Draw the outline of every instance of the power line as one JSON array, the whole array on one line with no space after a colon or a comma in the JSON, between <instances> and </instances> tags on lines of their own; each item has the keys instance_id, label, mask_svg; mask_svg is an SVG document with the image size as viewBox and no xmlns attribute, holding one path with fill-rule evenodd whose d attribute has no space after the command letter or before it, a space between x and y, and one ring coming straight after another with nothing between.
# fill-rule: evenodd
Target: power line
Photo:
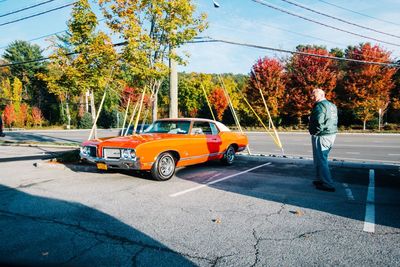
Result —
<instances>
[{"instance_id":1,"label":"power line","mask_svg":"<svg viewBox=\"0 0 400 267\"><path fill-rule=\"evenodd\" d=\"M331 3L323 0L317 0L328 5L330 5L340 9L345 10L349 12L351 12L362 16L370 18L383 22L398 26L400 26L400 24L390 21L385 20L375 17L369 15L356 11L350 9L334 4Z\"/></svg>"},{"instance_id":2,"label":"power line","mask_svg":"<svg viewBox=\"0 0 400 267\"><path fill-rule=\"evenodd\" d=\"M74 2L59 7L48 10L38 13L28 16L24 17L14 20L10 21L0 24L0 26L4 26L10 24L24 20L34 17L42 15L48 13L65 8L74 4L76 3Z\"/></svg>"},{"instance_id":3,"label":"power line","mask_svg":"<svg viewBox=\"0 0 400 267\"><path fill-rule=\"evenodd\" d=\"M378 65L382 66L400 68L400 64L391 63L387 63L377 62L362 60L351 59L338 57L321 55L310 53L298 51L294 51L276 48L257 45L226 40L219 39L215 39L210 37L202 37L205 39L189 42L187 43L224 43L241 46L254 48L273 51L278 52L286 53L295 54L306 56L310 56L314 57L323 58L341 61L354 62L363 64Z\"/></svg>"},{"instance_id":4,"label":"power line","mask_svg":"<svg viewBox=\"0 0 400 267\"><path fill-rule=\"evenodd\" d=\"M389 67L400 68L400 64L390 63L386 63L369 61L344 58L331 56L321 55L310 53L298 51L294 51L276 48L257 45L253 44L237 42L233 41L220 39L216 39L209 37L199 37L194 40L185 43L223 43L241 46L254 48L273 51L278 52L294 54L302 55L335 60L341 61L354 62L364 64L376 65ZM0 68L37 62L43 61L51 59L51 57L44 57L36 59L27 61L4 64L0 65ZM127 45L129 43L126 41L113 44L114 47L123 46ZM71 53L64 54L68 56L77 54L80 52L71 52Z\"/></svg>"},{"instance_id":5,"label":"power line","mask_svg":"<svg viewBox=\"0 0 400 267\"><path fill-rule=\"evenodd\" d=\"M250 0L257 3L268 7L279 11L285 13L302 19L308 21L339 31L347 33L356 36L372 40L379 42L384 43L395 46L400 46L399 44L397 44L370 37L356 33L332 26L312 19L308 18L278 7L268 4L265 2L261 0Z\"/></svg>"},{"instance_id":6,"label":"power line","mask_svg":"<svg viewBox=\"0 0 400 267\"><path fill-rule=\"evenodd\" d=\"M9 13L2 14L1 13L0 18L3 17L14 14L27 10L34 8L38 6L40 6L54 1L56 0L49 0L44 2L43 2L30 6L17 10L9 12Z\"/></svg>"},{"instance_id":7,"label":"power line","mask_svg":"<svg viewBox=\"0 0 400 267\"><path fill-rule=\"evenodd\" d=\"M341 22L354 26L364 29L365 29L378 33L393 37L398 38L400 38L400 36L388 33L378 30L368 27L351 22L345 20L316 10L310 8L294 2L287 0L280 0L282 1L301 8L320 15L325 16L329 18L334 19Z\"/></svg>"},{"instance_id":8,"label":"power line","mask_svg":"<svg viewBox=\"0 0 400 267\"><path fill-rule=\"evenodd\" d=\"M34 39L27 40L27 42L30 42L38 40L44 38L56 35L61 33L66 32L69 30L67 29L64 30L48 34L33 38ZM4 49L8 47L8 45L0 47L0 49ZM98 22L105 20L105 18L98 20Z\"/></svg>"}]
</instances>

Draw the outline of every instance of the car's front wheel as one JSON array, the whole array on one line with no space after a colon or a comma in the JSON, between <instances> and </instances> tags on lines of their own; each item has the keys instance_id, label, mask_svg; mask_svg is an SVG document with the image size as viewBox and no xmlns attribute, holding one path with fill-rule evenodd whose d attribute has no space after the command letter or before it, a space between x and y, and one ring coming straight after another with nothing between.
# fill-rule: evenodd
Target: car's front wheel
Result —
<instances>
[{"instance_id":1,"label":"car's front wheel","mask_svg":"<svg viewBox=\"0 0 400 267\"><path fill-rule=\"evenodd\" d=\"M168 180L174 175L175 171L176 164L175 159L171 153L167 152L162 152L158 157L156 161L153 165L151 171L152 177L156 180L160 181L164 181Z\"/></svg>"},{"instance_id":2,"label":"car's front wheel","mask_svg":"<svg viewBox=\"0 0 400 267\"><path fill-rule=\"evenodd\" d=\"M226 165L230 165L233 164L235 157L236 150L235 149L232 145L230 145L225 152L223 158L221 160L222 163Z\"/></svg>"}]
</instances>

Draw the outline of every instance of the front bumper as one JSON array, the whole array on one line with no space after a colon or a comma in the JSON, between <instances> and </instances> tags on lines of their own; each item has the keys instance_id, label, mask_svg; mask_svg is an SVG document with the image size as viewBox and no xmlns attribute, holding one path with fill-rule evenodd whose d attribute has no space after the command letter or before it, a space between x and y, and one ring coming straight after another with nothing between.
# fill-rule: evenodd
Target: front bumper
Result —
<instances>
[{"instance_id":1,"label":"front bumper","mask_svg":"<svg viewBox=\"0 0 400 267\"><path fill-rule=\"evenodd\" d=\"M124 159L109 159L97 157L93 157L80 153L81 160L82 159L94 164L101 163L102 163L107 165L107 169L111 169L130 170L139 170L141 169L141 165L139 159L134 160Z\"/></svg>"}]
</instances>

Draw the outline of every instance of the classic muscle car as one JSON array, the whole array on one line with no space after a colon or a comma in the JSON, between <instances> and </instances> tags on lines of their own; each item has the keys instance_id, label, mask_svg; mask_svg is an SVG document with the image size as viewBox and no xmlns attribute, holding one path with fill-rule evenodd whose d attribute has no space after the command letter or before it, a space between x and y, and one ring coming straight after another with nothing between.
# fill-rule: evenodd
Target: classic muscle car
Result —
<instances>
[{"instance_id":1,"label":"classic muscle car","mask_svg":"<svg viewBox=\"0 0 400 267\"><path fill-rule=\"evenodd\" d=\"M99 170L118 169L150 171L154 179L162 181L168 180L174 175L176 167L179 167L201 163L211 160L219 160L224 164L229 165L233 163L236 152L244 150L248 144L247 136L243 134L232 132L226 126L219 122L206 119L182 118L177 119L165 119L157 120L152 124L141 134L136 134L125 136L94 139L82 143L80 153L82 159L95 164Z\"/></svg>"}]
</instances>

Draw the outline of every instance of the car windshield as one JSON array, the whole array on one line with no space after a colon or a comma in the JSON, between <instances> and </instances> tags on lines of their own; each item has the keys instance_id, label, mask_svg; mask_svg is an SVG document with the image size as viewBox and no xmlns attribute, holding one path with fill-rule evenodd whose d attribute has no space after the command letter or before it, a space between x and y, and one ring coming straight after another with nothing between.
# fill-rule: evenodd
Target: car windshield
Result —
<instances>
[{"instance_id":1,"label":"car windshield","mask_svg":"<svg viewBox=\"0 0 400 267\"><path fill-rule=\"evenodd\" d=\"M172 121L157 121L148 127L145 131L145 133L161 133L180 134L187 134L189 130L190 126L190 121L174 121L170 120Z\"/></svg>"}]
</instances>

